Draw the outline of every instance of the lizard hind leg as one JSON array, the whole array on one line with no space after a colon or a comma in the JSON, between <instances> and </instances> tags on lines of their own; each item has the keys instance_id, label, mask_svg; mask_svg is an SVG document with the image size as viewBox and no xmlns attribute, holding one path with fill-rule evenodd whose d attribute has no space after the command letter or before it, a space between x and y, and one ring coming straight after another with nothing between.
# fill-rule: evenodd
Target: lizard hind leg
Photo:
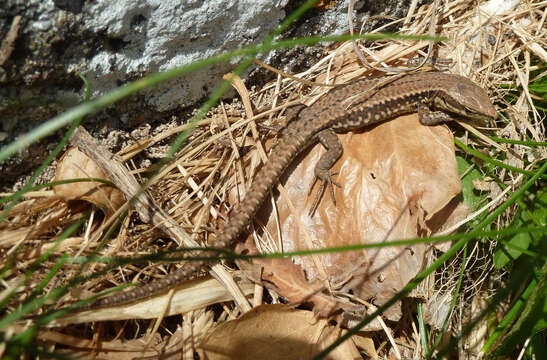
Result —
<instances>
[{"instance_id":1,"label":"lizard hind leg","mask_svg":"<svg viewBox=\"0 0 547 360\"><path fill-rule=\"evenodd\" d=\"M339 158L342 155L343 149L342 145L335 132L330 129L326 129L319 132L316 136L320 143L327 149L326 153L322 155L320 159L317 163L314 170L314 180L311 184L308 193L310 195L317 180L320 180L320 185L309 213L310 218L314 213L327 186L328 185L332 201L336 205L333 185L340 187L342 186L332 178L339 172L330 169Z\"/></svg>"}]
</instances>

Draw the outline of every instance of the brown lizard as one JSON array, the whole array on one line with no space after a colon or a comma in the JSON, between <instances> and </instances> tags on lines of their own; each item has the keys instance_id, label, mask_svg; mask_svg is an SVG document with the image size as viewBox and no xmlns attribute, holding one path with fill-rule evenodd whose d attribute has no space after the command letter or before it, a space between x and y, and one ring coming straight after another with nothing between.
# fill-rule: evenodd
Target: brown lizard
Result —
<instances>
[{"instance_id":1,"label":"brown lizard","mask_svg":"<svg viewBox=\"0 0 547 360\"><path fill-rule=\"evenodd\" d=\"M311 145L319 141L328 150L319 160L315 169L315 177L321 181L320 195L327 184L333 195L333 184L340 186L331 178L335 173L330 169L341 155L343 150L335 132L347 132L388 120L403 114L418 112L421 124L432 125L451 120L451 116L458 116L464 119L484 124L497 117L497 113L485 91L465 77L437 72L421 72L400 77L386 78L365 78L334 89L310 107L299 107L296 118L282 130L280 140L273 148L268 160L256 175L242 202L237 206L229 220L216 234L216 238L211 242L211 246L217 248L229 248L245 230L277 181L285 170L298 155ZM164 278L127 291L104 298L81 308L85 310L128 302L150 296L184 281L192 277L209 263L205 261L187 261L182 267ZM318 201L317 197L311 210L313 211Z\"/></svg>"}]
</instances>

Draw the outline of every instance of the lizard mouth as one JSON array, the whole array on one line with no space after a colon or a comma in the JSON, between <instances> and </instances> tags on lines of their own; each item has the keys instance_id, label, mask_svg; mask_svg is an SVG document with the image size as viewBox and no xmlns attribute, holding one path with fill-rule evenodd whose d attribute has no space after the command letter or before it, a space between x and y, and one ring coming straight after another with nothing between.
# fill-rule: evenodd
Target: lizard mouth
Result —
<instances>
[{"instance_id":1,"label":"lizard mouth","mask_svg":"<svg viewBox=\"0 0 547 360\"><path fill-rule=\"evenodd\" d=\"M494 107L492 106L482 109L477 110L466 106L462 107L462 105L452 101L452 98L442 99L444 107L451 113L456 116L460 119L474 126L482 127L490 125L491 121L497 117L497 113Z\"/></svg>"},{"instance_id":2,"label":"lizard mouth","mask_svg":"<svg viewBox=\"0 0 547 360\"><path fill-rule=\"evenodd\" d=\"M493 119L494 118L486 116L478 117L480 116L472 117L458 115L458 120L461 120L467 123L468 123L474 127L486 127L490 126Z\"/></svg>"}]
</instances>

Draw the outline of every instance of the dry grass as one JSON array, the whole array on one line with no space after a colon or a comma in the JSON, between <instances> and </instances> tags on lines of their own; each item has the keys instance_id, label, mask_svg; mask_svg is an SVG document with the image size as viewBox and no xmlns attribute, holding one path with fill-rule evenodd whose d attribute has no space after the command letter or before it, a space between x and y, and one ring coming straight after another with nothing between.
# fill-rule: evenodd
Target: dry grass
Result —
<instances>
[{"instance_id":1,"label":"dry grass","mask_svg":"<svg viewBox=\"0 0 547 360\"><path fill-rule=\"evenodd\" d=\"M351 44L347 42L326 48L324 58L307 71L289 76L280 73L276 80L259 89L249 90L238 80L233 83L240 97L229 104L223 102L202 119L174 160L158 172L152 179L149 194L180 226L195 241L201 243L213 233L218 219L227 213L227 200L233 184L249 184L261 162L266 160L267 149L275 133L264 127L282 125L286 107L297 100L309 105L330 89L332 84L342 84L357 78L378 74L359 65ZM547 57L545 50L547 1L522 1L520 5L494 16L476 6L476 0L447 1L440 11L437 33L450 39L437 46L438 57L453 60L447 71L469 77L486 89L503 116L488 129L465 128L478 137L460 132L460 140L495 159L500 152L506 153L506 163L522 169L526 163L530 169L538 161L546 158L546 149L499 143L482 136L481 129L504 139L545 141L544 115L534 108L527 85L535 79L530 76ZM26 195L26 199L13 209L9 219L0 224L0 249L3 267L11 259L17 259L4 278L2 295L21 285L28 267L49 249L61 233L89 209L85 204L68 204L56 198L50 190ZM181 246L168 238L154 226L142 222L135 216L124 217L105 247L102 243L104 217L96 211L93 220L87 222L86 232L65 240L31 277L26 286L20 286L9 306L14 307L28 296L54 265L58 256L66 253L87 255L95 251L101 256L138 256ZM153 339L155 347L173 340L180 322L180 318L159 323L145 320L117 323L69 325L39 334L38 339L72 347L77 341L81 348L93 348L98 335L146 341ZM218 298L187 303L188 293L172 294L171 304L181 311L189 311L182 322L183 330L193 332L193 338L185 334L176 348L191 349L215 324L238 316L242 310L230 303L227 291L209 282L203 292L218 292ZM489 291L492 280L492 249L476 243L469 251L465 271L469 276L461 293L454 330L481 307L476 300ZM126 265L84 283L61 299L55 306L61 306L119 284L131 281L147 282L174 270L176 264L154 263L144 265ZM138 168L134 164L147 154L161 154L170 138L189 127L184 125L168 129L123 149L118 154L138 179L151 173L153 168ZM375 64L405 65L408 59L424 53L428 43L387 40L367 45L367 58ZM435 301L452 292L460 269L460 259L456 258L437 275L432 297ZM427 34L431 7L423 6L399 21L404 23L401 34ZM234 271L235 277L252 306L278 299L275 293L242 279L246 276ZM122 318L161 318L168 293L150 303L127 310ZM81 270L79 264L67 264L46 287L45 292L64 283ZM519 188L523 176L506 176L506 170L499 168L497 172L511 191ZM492 184L489 197L491 201L482 211L491 211L506 197ZM114 319L115 310L106 309L92 313L85 321ZM495 224L502 229L511 220L512 214L510 209ZM93 262L85 273L101 270L106 265ZM257 247L271 250L278 247L265 239ZM481 344L485 334L473 334L478 338L468 339L469 343ZM103 351L116 348L115 341L103 344ZM193 283L187 291L206 282L202 280ZM387 345L381 353L388 354L392 345ZM74 339L60 334L73 334ZM545 76L545 70L535 77ZM211 309L210 303L220 303ZM410 329L410 324L398 325Z\"/></svg>"}]
</instances>

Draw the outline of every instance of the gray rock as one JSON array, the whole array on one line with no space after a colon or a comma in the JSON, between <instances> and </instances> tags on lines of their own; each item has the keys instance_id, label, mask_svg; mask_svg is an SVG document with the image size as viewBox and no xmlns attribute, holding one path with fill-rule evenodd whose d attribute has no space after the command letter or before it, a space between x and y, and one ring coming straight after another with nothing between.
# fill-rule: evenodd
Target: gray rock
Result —
<instances>
[{"instance_id":1,"label":"gray rock","mask_svg":"<svg viewBox=\"0 0 547 360\"><path fill-rule=\"evenodd\" d=\"M119 46L100 49L90 60L84 73L90 79L95 96L116 86L116 82L124 82L152 72L162 71L194 62L216 54L260 42L268 33L274 29L285 16L283 9L287 1L218 0L214 1L183 1L177 0L136 2L131 0L100 0L93 3L85 12L96 15L84 18L84 27L94 33L102 34ZM170 110L180 106L188 106L207 95L209 89L218 84L223 74L231 70L235 63L235 58L231 63L221 64L166 83L144 92L146 103L159 111Z\"/></svg>"},{"instance_id":2,"label":"gray rock","mask_svg":"<svg viewBox=\"0 0 547 360\"><path fill-rule=\"evenodd\" d=\"M57 114L82 101L85 88L77 73L83 74L91 84L92 97L99 96L121 85L141 78L146 75L194 62L212 55L259 43L291 12L300 5L302 1L290 0L139 0L3 0L0 5L0 39L3 39L16 15L23 15L12 55L0 66L0 131L8 135L0 142L2 146ZM222 75L232 70L238 58L229 62L209 67L170 81L124 100L88 119L96 128L130 128L137 119L145 117L148 121L168 119L176 111L195 104L206 97L221 80ZM343 33L347 31L346 14L348 1L334 1L329 8L316 8L308 12L284 33L285 37ZM288 72L299 71L316 62L322 53L322 46L289 49L270 53L262 59ZM30 148L26 154L33 156L33 161L16 156L0 166L0 184L12 181L14 175L27 171L46 155L41 151L34 151ZM371 2L375 13L404 14L396 0ZM254 84L260 84L273 76L266 72L253 70L245 75ZM361 0L356 4L357 20L370 13ZM48 140L53 144L59 139L57 135ZM382 7L378 3L392 3Z\"/></svg>"}]
</instances>

